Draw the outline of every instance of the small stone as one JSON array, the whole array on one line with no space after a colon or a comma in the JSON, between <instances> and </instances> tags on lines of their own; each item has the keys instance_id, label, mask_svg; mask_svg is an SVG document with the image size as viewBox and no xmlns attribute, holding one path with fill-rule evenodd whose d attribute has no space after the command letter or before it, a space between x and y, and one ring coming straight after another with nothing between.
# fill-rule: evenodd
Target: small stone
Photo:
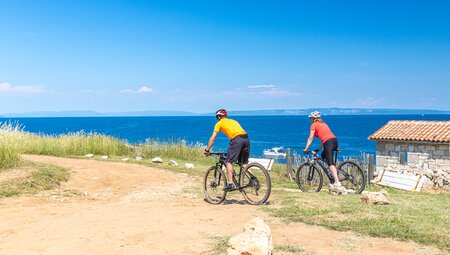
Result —
<instances>
[{"instance_id":1,"label":"small stone","mask_svg":"<svg viewBox=\"0 0 450 255\"><path fill-rule=\"evenodd\" d=\"M169 166L179 166L179 164L174 160L170 160L168 163Z\"/></svg>"},{"instance_id":2,"label":"small stone","mask_svg":"<svg viewBox=\"0 0 450 255\"><path fill-rule=\"evenodd\" d=\"M101 159L106 160L110 157L106 155L105 156L101 156Z\"/></svg>"},{"instance_id":3,"label":"small stone","mask_svg":"<svg viewBox=\"0 0 450 255\"><path fill-rule=\"evenodd\" d=\"M135 159L139 161L143 159L142 158L141 156L137 156Z\"/></svg>"},{"instance_id":4,"label":"small stone","mask_svg":"<svg viewBox=\"0 0 450 255\"><path fill-rule=\"evenodd\" d=\"M379 192L370 192L364 191L362 194L361 200L367 204L377 204L384 205L389 204L389 202L385 195L383 193Z\"/></svg>"},{"instance_id":5,"label":"small stone","mask_svg":"<svg viewBox=\"0 0 450 255\"><path fill-rule=\"evenodd\" d=\"M156 157L151 160L153 163L163 163L163 161L160 157Z\"/></svg>"},{"instance_id":6,"label":"small stone","mask_svg":"<svg viewBox=\"0 0 450 255\"><path fill-rule=\"evenodd\" d=\"M83 193L85 197L88 197L89 195L90 194L86 191L83 192Z\"/></svg>"},{"instance_id":7,"label":"small stone","mask_svg":"<svg viewBox=\"0 0 450 255\"><path fill-rule=\"evenodd\" d=\"M191 163L185 163L184 167L185 165L185 168L190 169L194 169L195 167L195 165Z\"/></svg>"},{"instance_id":8,"label":"small stone","mask_svg":"<svg viewBox=\"0 0 450 255\"><path fill-rule=\"evenodd\" d=\"M128 161L130 159L127 157L125 158L123 158L122 161Z\"/></svg>"},{"instance_id":9,"label":"small stone","mask_svg":"<svg viewBox=\"0 0 450 255\"><path fill-rule=\"evenodd\" d=\"M90 158L94 157L94 155L92 154L87 154L83 157Z\"/></svg>"}]
</instances>

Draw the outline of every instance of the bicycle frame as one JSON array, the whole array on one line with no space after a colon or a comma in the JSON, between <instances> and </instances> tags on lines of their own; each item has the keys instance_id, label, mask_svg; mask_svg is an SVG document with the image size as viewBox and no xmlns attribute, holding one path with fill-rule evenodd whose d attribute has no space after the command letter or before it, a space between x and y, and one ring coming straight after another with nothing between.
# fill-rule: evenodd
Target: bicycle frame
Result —
<instances>
[{"instance_id":1,"label":"bicycle frame","mask_svg":"<svg viewBox=\"0 0 450 255\"><path fill-rule=\"evenodd\" d=\"M331 183L333 183L336 181L335 180L333 176L329 170L329 168L323 160L319 157L315 151L311 151L310 153L309 151L310 159L309 163L319 165L322 170L326 175ZM339 171L338 169L336 170L343 174L346 179L350 179L350 175L344 171ZM311 171L308 175L308 180L312 180L314 176L314 172L313 170L311 174ZM335 154L335 165L336 163L337 155L337 151ZM344 180L340 180L338 181L342 181Z\"/></svg>"},{"instance_id":2,"label":"bicycle frame","mask_svg":"<svg viewBox=\"0 0 450 255\"><path fill-rule=\"evenodd\" d=\"M243 173L243 172L246 173L243 170L244 168L242 164L238 164L239 166L239 172L240 173L236 174L236 170L233 171L233 175L232 180L236 188L236 190L240 190L240 191L244 188L248 187L248 185L241 187L238 180L240 180ZM225 167L227 158L226 157L226 153L211 153L211 155L218 157L218 159L216 163L216 167L219 169L223 169L225 168L225 175L226 173L226 167ZM214 173L214 178L217 178L217 172ZM218 185L220 185L220 179L219 177L219 181ZM236 178L237 176L237 180Z\"/></svg>"}]
</instances>

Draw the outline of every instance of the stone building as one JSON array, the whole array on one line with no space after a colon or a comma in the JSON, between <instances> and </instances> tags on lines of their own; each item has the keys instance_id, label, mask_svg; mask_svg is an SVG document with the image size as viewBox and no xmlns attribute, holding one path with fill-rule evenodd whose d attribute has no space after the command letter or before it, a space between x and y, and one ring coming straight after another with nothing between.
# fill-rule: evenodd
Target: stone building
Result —
<instances>
[{"instance_id":1,"label":"stone building","mask_svg":"<svg viewBox=\"0 0 450 255\"><path fill-rule=\"evenodd\" d=\"M438 188L450 190L450 121L390 121L382 127L368 138L376 141L376 172L386 170L403 173L410 173L418 175L424 175L429 179L428 184Z\"/></svg>"}]
</instances>

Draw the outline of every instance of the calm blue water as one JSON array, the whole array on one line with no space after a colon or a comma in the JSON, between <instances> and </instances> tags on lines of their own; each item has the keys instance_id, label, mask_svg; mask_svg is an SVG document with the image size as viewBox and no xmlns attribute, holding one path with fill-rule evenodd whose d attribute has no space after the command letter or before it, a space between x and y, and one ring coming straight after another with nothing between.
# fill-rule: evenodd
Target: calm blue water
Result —
<instances>
[{"instance_id":1,"label":"calm blue water","mask_svg":"<svg viewBox=\"0 0 450 255\"><path fill-rule=\"evenodd\" d=\"M68 118L16 118L0 119L0 121L14 121L24 125L26 131L37 133L52 134L60 134L79 131L92 131L113 136L131 143L142 143L148 138L163 141L175 141L184 140L190 143L207 143L216 122L215 117L90 117ZM309 132L310 120L305 116L234 116L249 134L251 141L251 156L261 156L264 149L281 146L299 151L304 148ZM368 136L390 120L450 120L450 115L383 115L371 116L365 115L363 116L327 116L323 118L338 138L339 146L344 149L342 155L359 155L361 151L375 153L375 142L367 140ZM229 141L224 135L220 134L214 147L216 151L226 149ZM319 142L316 138L311 148L319 147Z\"/></svg>"}]
</instances>

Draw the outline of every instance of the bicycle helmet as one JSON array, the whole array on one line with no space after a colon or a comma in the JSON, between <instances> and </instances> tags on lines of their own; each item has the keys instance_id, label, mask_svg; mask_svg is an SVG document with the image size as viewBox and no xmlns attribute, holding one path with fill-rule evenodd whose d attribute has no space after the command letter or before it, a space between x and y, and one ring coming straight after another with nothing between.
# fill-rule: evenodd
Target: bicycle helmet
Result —
<instances>
[{"instance_id":1,"label":"bicycle helmet","mask_svg":"<svg viewBox=\"0 0 450 255\"><path fill-rule=\"evenodd\" d=\"M216 118L223 117L227 117L227 111L224 109L218 109L220 110L216 111Z\"/></svg>"},{"instance_id":2,"label":"bicycle helmet","mask_svg":"<svg viewBox=\"0 0 450 255\"><path fill-rule=\"evenodd\" d=\"M311 112L308 116L309 118L313 118L316 119L321 117L321 113L318 111L315 111Z\"/></svg>"}]
</instances>

